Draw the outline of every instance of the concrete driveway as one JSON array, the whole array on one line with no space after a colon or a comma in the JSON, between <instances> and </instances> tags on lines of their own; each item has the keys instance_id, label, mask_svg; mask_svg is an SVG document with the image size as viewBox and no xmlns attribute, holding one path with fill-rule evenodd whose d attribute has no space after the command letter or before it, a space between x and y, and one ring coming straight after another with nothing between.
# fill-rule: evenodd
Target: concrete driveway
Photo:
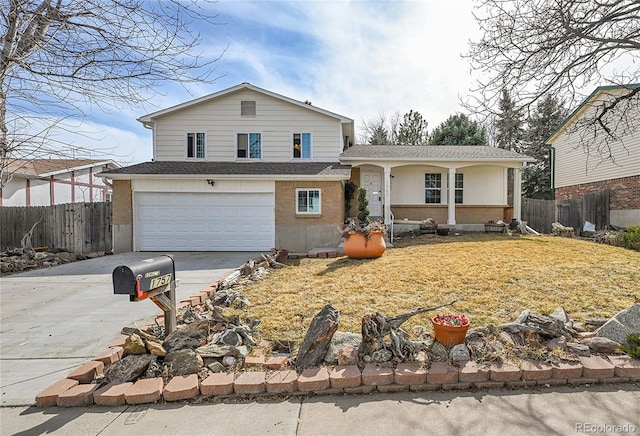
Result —
<instances>
[{"instance_id":1,"label":"concrete driveway","mask_svg":"<svg viewBox=\"0 0 640 436\"><path fill-rule=\"evenodd\" d=\"M103 351L119 336L121 327L146 324L162 311L150 301L131 303L126 295L114 295L111 274L118 265L125 265L162 254L145 252L122 254L87 260L0 278L0 385L2 406L30 405L34 403L35 395L56 381L62 379L74 368ZM259 257L259 253L251 252L176 252L177 301L193 294L226 275L249 259Z\"/></svg>"}]
</instances>

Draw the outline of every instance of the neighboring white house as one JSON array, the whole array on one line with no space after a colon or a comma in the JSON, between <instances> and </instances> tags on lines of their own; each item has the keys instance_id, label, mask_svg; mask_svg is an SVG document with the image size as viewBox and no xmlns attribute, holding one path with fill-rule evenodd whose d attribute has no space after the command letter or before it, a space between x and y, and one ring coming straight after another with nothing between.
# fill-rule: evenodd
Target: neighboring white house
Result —
<instances>
[{"instance_id":1,"label":"neighboring white house","mask_svg":"<svg viewBox=\"0 0 640 436\"><path fill-rule=\"evenodd\" d=\"M520 202L516 202L513 210L507 206L507 168L516 168L515 192L520 193L520 169L532 158L492 147L458 146L443 147L353 146L354 124L352 119L246 83L142 117L138 120L153 131L153 161L101 173L112 180L114 188L113 213L114 251L261 251L276 247L301 252L316 248L337 247L341 240L337 227L344 222L344 185L349 180L368 189L371 214L382 216L388 224L392 218L416 220L432 217L452 226L482 228L485 221L520 217Z\"/></svg>"},{"instance_id":2,"label":"neighboring white house","mask_svg":"<svg viewBox=\"0 0 640 436\"><path fill-rule=\"evenodd\" d=\"M555 196L557 200L573 198L578 199L591 192L610 190L610 223L620 226L640 225L640 124L640 93L627 103L623 102L625 111L613 111L611 117L626 118L620 122L614 118L610 124L619 129L625 128L627 122L635 123L637 127L624 134L620 140L608 144L605 140L605 132L600 128L594 129L575 124L581 120L590 118L602 105L632 90L640 89L640 83L623 86L600 86L572 113L558 130L547 142L553 149L553 169ZM597 149L601 149L605 156L610 152L614 160L603 160ZM586 137L593 145L586 151L583 146Z\"/></svg>"},{"instance_id":3,"label":"neighboring white house","mask_svg":"<svg viewBox=\"0 0 640 436\"><path fill-rule=\"evenodd\" d=\"M78 159L10 159L6 171L10 178L0 192L0 206L43 206L59 204L82 202L98 202L110 200L112 189L108 181L100 177L95 177L97 173L119 167L112 160Z\"/></svg>"}]
</instances>

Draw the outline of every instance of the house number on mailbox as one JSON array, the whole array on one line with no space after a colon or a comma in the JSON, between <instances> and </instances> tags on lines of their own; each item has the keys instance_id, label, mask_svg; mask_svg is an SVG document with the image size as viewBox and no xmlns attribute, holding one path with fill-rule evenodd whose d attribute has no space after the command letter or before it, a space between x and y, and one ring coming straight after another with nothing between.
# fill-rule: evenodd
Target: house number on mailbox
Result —
<instances>
[{"instance_id":1,"label":"house number on mailbox","mask_svg":"<svg viewBox=\"0 0 640 436\"><path fill-rule=\"evenodd\" d=\"M171 282L171 278L172 274L168 274L163 276L155 278L151 281L150 285L150 289L154 289L163 286L167 285Z\"/></svg>"}]
</instances>

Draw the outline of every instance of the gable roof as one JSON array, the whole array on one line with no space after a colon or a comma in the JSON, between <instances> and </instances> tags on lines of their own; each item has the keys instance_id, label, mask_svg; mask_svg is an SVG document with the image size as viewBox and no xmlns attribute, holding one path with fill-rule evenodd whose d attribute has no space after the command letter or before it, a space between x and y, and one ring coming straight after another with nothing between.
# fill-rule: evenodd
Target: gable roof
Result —
<instances>
[{"instance_id":1,"label":"gable roof","mask_svg":"<svg viewBox=\"0 0 640 436\"><path fill-rule=\"evenodd\" d=\"M153 121L154 118L164 115L196 105L242 90L247 89L290 103L308 110L310 110L338 119L342 123L352 123L353 120L345 116L299 101L253 85L247 82L243 83L205 96L182 103L165 109L148 114L137 119L146 126Z\"/></svg>"},{"instance_id":2,"label":"gable roof","mask_svg":"<svg viewBox=\"0 0 640 436\"><path fill-rule=\"evenodd\" d=\"M382 161L394 160L399 161L414 161L418 162L431 161L438 161L442 162L451 161L511 161L532 162L536 160L525 155L511 151L489 146L432 145L422 146L376 145L356 145L344 151L339 157L342 162L361 160Z\"/></svg>"},{"instance_id":3,"label":"gable roof","mask_svg":"<svg viewBox=\"0 0 640 436\"><path fill-rule=\"evenodd\" d=\"M597 96L604 92L613 90L624 89L629 89L631 90L640 88L640 83L631 83L633 84L621 85L613 85L599 86L575 109L570 113L560 126L545 142L545 144L552 144L557 138L582 112L582 111L586 109L588 104L591 100L595 100Z\"/></svg>"},{"instance_id":4,"label":"gable roof","mask_svg":"<svg viewBox=\"0 0 640 436\"><path fill-rule=\"evenodd\" d=\"M116 179L127 179L150 176L187 177L211 177L238 178L280 179L308 177L342 180L350 177L350 166L334 162L256 162L248 163L197 161L157 161L143 163L103 172L97 175Z\"/></svg>"},{"instance_id":5,"label":"gable roof","mask_svg":"<svg viewBox=\"0 0 640 436\"><path fill-rule=\"evenodd\" d=\"M114 161L102 159L23 159L11 158L8 162L7 169L9 173L26 177L45 177L62 173L84 169L96 166L102 166L107 165L115 168L119 167Z\"/></svg>"}]
</instances>

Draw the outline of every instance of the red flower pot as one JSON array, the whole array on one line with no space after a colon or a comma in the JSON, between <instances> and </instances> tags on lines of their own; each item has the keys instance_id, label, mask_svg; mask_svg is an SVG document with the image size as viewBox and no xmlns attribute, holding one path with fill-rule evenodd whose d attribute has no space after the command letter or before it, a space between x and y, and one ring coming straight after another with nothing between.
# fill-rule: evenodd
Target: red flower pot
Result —
<instances>
[{"instance_id":1,"label":"red flower pot","mask_svg":"<svg viewBox=\"0 0 640 436\"><path fill-rule=\"evenodd\" d=\"M382 256L386 248L386 245L384 240L382 231L372 231L368 237L362 233L350 233L346 236L343 248L344 253L350 258L354 259L377 258Z\"/></svg>"},{"instance_id":2,"label":"red flower pot","mask_svg":"<svg viewBox=\"0 0 640 436\"><path fill-rule=\"evenodd\" d=\"M447 347L452 347L455 345L463 343L470 325L468 324L460 326L446 326L436 322L434 317L432 319L432 323L436 341Z\"/></svg>"}]
</instances>

